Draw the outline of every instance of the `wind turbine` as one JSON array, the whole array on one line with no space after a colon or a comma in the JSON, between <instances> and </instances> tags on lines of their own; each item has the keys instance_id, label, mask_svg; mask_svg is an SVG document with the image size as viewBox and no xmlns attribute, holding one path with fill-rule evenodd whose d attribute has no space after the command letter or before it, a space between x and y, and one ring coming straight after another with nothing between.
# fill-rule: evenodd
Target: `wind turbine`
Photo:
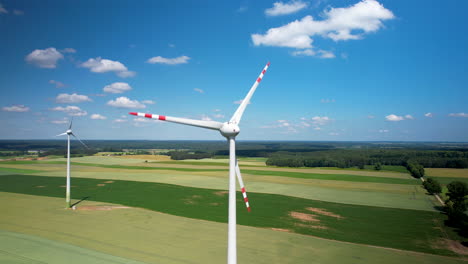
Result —
<instances>
[{"instance_id":1,"label":"wind turbine","mask_svg":"<svg viewBox=\"0 0 468 264\"><path fill-rule=\"evenodd\" d=\"M237 174L247 208L250 212L250 208L238 165L237 164L235 146L235 138L240 132L239 124L246 107L249 103L251 98L271 63L268 62L254 83L244 99L230 120L223 123L215 121L211 121L197 120L182 118L150 114L146 113L130 112L129 114L137 116L149 118L176 123L193 126L215 130L218 130L222 136L226 137L229 143L229 203L228 210L229 214L228 225L228 251L227 264L237 264L236 231L236 186L236 174Z\"/></svg>"},{"instance_id":2,"label":"wind turbine","mask_svg":"<svg viewBox=\"0 0 468 264\"><path fill-rule=\"evenodd\" d=\"M87 148L88 148L80 139L73 134L72 129L72 121L74 120L71 120L69 127L67 131L61 134L60 134L56 136L60 136L67 135L68 140L67 153L67 169L66 188L66 203L67 207L65 208L70 208L71 206L70 193L70 134L74 137L82 144Z\"/></svg>"}]
</instances>

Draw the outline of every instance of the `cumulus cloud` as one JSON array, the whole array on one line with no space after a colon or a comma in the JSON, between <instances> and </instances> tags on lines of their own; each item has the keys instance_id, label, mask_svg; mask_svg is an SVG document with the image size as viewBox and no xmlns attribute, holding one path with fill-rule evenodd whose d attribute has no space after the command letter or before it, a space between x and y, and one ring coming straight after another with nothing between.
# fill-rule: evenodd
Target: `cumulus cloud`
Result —
<instances>
[{"instance_id":1,"label":"cumulus cloud","mask_svg":"<svg viewBox=\"0 0 468 264\"><path fill-rule=\"evenodd\" d=\"M449 116L456 117L468 117L468 113L466 113L460 112L462 113L450 113Z\"/></svg>"},{"instance_id":2,"label":"cumulus cloud","mask_svg":"<svg viewBox=\"0 0 468 264\"><path fill-rule=\"evenodd\" d=\"M108 118L104 116L99 114L93 114L89 117L92 119L97 120L104 120Z\"/></svg>"},{"instance_id":3,"label":"cumulus cloud","mask_svg":"<svg viewBox=\"0 0 468 264\"><path fill-rule=\"evenodd\" d=\"M185 64L189 62L190 57L186 56L182 56L174 58L166 58L159 56L155 57L153 57L147 60L147 63L156 64L165 64L170 65Z\"/></svg>"},{"instance_id":4,"label":"cumulus cloud","mask_svg":"<svg viewBox=\"0 0 468 264\"><path fill-rule=\"evenodd\" d=\"M311 48L307 49L301 50L297 50L290 53L294 56L308 56L321 58L325 59L330 58L334 58L336 57L334 53L330 51L320 50L316 51Z\"/></svg>"},{"instance_id":5,"label":"cumulus cloud","mask_svg":"<svg viewBox=\"0 0 468 264\"><path fill-rule=\"evenodd\" d=\"M113 100L111 100L107 102L107 105L120 108L130 108L139 109L146 108L146 105L136 100L130 100L129 98L125 97L120 97Z\"/></svg>"},{"instance_id":6,"label":"cumulus cloud","mask_svg":"<svg viewBox=\"0 0 468 264\"><path fill-rule=\"evenodd\" d=\"M400 121L404 120L404 117L402 116L398 116L394 114L389 114L391 115L388 115L385 117L387 121Z\"/></svg>"},{"instance_id":7,"label":"cumulus cloud","mask_svg":"<svg viewBox=\"0 0 468 264\"><path fill-rule=\"evenodd\" d=\"M79 103L83 102L92 101L88 96L84 95L80 95L75 93L71 94L61 93L63 94L59 94L56 98L56 103Z\"/></svg>"},{"instance_id":8,"label":"cumulus cloud","mask_svg":"<svg viewBox=\"0 0 468 264\"><path fill-rule=\"evenodd\" d=\"M375 0L363 0L352 6L341 8L333 8L323 11L323 20L316 20L311 16L306 16L300 20L296 20L280 27L270 29L264 34L252 34L251 36L254 46L263 46L286 47L300 49L312 49L313 37L318 36L336 41L350 40L354 40L363 38L364 34L378 31L383 25L383 21L395 18L393 13ZM333 56L330 53L323 53L322 56L327 57ZM303 53L310 53L313 51L303 51Z\"/></svg>"},{"instance_id":9,"label":"cumulus cloud","mask_svg":"<svg viewBox=\"0 0 468 264\"><path fill-rule=\"evenodd\" d=\"M63 55L53 47L48 48L43 50L37 49L33 51L25 57L25 61L31 64L35 65L40 68L56 68L57 62L58 60L63 59Z\"/></svg>"},{"instance_id":10,"label":"cumulus cloud","mask_svg":"<svg viewBox=\"0 0 468 264\"><path fill-rule=\"evenodd\" d=\"M0 2L0 14L7 14L8 12L3 6Z\"/></svg>"},{"instance_id":11,"label":"cumulus cloud","mask_svg":"<svg viewBox=\"0 0 468 264\"><path fill-rule=\"evenodd\" d=\"M57 124L69 124L69 120L66 118L62 118L64 119L55 120L51 120L50 123Z\"/></svg>"},{"instance_id":12,"label":"cumulus cloud","mask_svg":"<svg viewBox=\"0 0 468 264\"><path fill-rule=\"evenodd\" d=\"M198 88L194 88L194 92L195 91L199 93L204 93L204 90Z\"/></svg>"},{"instance_id":13,"label":"cumulus cloud","mask_svg":"<svg viewBox=\"0 0 468 264\"><path fill-rule=\"evenodd\" d=\"M89 68L91 72L100 73L113 72L117 74L118 76L123 78L136 76L135 75L136 73L132 71L129 71L127 67L125 65L118 61L114 61L106 59L102 59L101 57L96 57L98 58L91 58L89 59L85 62L80 65L80 66L85 68Z\"/></svg>"},{"instance_id":14,"label":"cumulus cloud","mask_svg":"<svg viewBox=\"0 0 468 264\"><path fill-rule=\"evenodd\" d=\"M320 125L324 125L331 121L332 120L328 117L327 116L319 117L321 116L316 116L311 118L313 124Z\"/></svg>"},{"instance_id":15,"label":"cumulus cloud","mask_svg":"<svg viewBox=\"0 0 468 264\"><path fill-rule=\"evenodd\" d=\"M59 106L51 109L49 110L56 111L60 111L66 113L71 116L84 116L88 113L77 106L69 106L63 107Z\"/></svg>"},{"instance_id":16,"label":"cumulus cloud","mask_svg":"<svg viewBox=\"0 0 468 264\"><path fill-rule=\"evenodd\" d=\"M206 121L212 121L212 117L211 119L210 117L206 115L202 115L201 118L201 120Z\"/></svg>"},{"instance_id":17,"label":"cumulus cloud","mask_svg":"<svg viewBox=\"0 0 468 264\"><path fill-rule=\"evenodd\" d=\"M277 2L273 3L273 7L265 10L265 14L268 16L277 16L290 14L295 13L307 7L308 4L304 2L300 1L291 1L287 3L279 2Z\"/></svg>"},{"instance_id":18,"label":"cumulus cloud","mask_svg":"<svg viewBox=\"0 0 468 264\"><path fill-rule=\"evenodd\" d=\"M66 86L65 84L59 81L53 80L49 80L49 83L55 85L56 88L61 88Z\"/></svg>"},{"instance_id":19,"label":"cumulus cloud","mask_svg":"<svg viewBox=\"0 0 468 264\"><path fill-rule=\"evenodd\" d=\"M142 101L141 102L141 103L146 104L155 104L155 102L151 100L144 100Z\"/></svg>"},{"instance_id":20,"label":"cumulus cloud","mask_svg":"<svg viewBox=\"0 0 468 264\"><path fill-rule=\"evenodd\" d=\"M431 117L429 118L433 117L433 114L429 112L423 115L426 117Z\"/></svg>"},{"instance_id":21,"label":"cumulus cloud","mask_svg":"<svg viewBox=\"0 0 468 264\"><path fill-rule=\"evenodd\" d=\"M115 94L120 93L124 93L124 92L132 90L132 88L128 83L122 82L116 82L109 85L106 85L103 89L104 92L113 93Z\"/></svg>"},{"instance_id":22,"label":"cumulus cloud","mask_svg":"<svg viewBox=\"0 0 468 264\"><path fill-rule=\"evenodd\" d=\"M3 111L12 112L27 112L31 109L30 108L25 106L26 105L14 105L10 106L6 106L2 108Z\"/></svg>"},{"instance_id":23,"label":"cumulus cloud","mask_svg":"<svg viewBox=\"0 0 468 264\"><path fill-rule=\"evenodd\" d=\"M407 114L407 116L406 114L404 118L407 120L412 120L415 118L411 115Z\"/></svg>"}]
</instances>

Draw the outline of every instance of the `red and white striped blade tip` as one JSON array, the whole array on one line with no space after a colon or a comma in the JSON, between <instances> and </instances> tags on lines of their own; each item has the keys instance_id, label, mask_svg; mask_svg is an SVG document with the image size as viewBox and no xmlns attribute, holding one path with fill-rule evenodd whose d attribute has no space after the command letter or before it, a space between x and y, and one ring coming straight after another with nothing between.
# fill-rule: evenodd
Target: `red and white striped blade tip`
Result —
<instances>
[{"instance_id":1,"label":"red and white striped blade tip","mask_svg":"<svg viewBox=\"0 0 468 264\"><path fill-rule=\"evenodd\" d=\"M269 63L268 61L267 66L270 66L270 62Z\"/></svg>"},{"instance_id":2,"label":"red and white striped blade tip","mask_svg":"<svg viewBox=\"0 0 468 264\"><path fill-rule=\"evenodd\" d=\"M134 115L137 116L138 115L137 112L129 112L130 115Z\"/></svg>"}]
</instances>

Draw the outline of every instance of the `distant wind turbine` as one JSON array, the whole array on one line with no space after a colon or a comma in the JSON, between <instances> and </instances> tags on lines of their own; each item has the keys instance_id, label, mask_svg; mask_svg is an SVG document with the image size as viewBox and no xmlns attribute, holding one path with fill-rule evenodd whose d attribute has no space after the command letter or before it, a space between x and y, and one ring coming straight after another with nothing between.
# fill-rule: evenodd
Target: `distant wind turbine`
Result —
<instances>
[{"instance_id":1,"label":"distant wind turbine","mask_svg":"<svg viewBox=\"0 0 468 264\"><path fill-rule=\"evenodd\" d=\"M82 142L79 138L74 135L72 131L72 124L73 120L71 120L69 127L69 129L65 132L61 134L60 134L56 136L60 136L67 135L68 140L67 153L67 169L66 188L66 203L67 207L65 208L70 208L71 206L70 193L70 135L71 135L77 139L81 144L87 148L88 148L88 146Z\"/></svg>"},{"instance_id":2,"label":"distant wind turbine","mask_svg":"<svg viewBox=\"0 0 468 264\"><path fill-rule=\"evenodd\" d=\"M246 107L249 103L252 96L271 63L268 62L236 111L229 122L224 122L197 120L144 113L130 112L129 114L137 116L177 123L187 125L210 129L219 131L222 135L228 139L229 145L229 208L228 231L228 249L227 264L237 264L236 232L236 209L235 200L236 190L235 186L236 182L236 175L238 176L239 182L247 208L250 212L250 208L236 158L235 143L235 138L240 132L239 124Z\"/></svg>"}]
</instances>

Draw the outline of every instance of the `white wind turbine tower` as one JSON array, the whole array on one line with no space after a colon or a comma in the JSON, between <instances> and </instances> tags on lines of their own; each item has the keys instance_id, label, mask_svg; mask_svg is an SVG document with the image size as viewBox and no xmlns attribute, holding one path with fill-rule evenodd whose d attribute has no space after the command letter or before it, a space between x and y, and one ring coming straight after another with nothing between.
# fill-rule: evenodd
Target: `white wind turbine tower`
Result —
<instances>
[{"instance_id":1,"label":"white wind turbine tower","mask_svg":"<svg viewBox=\"0 0 468 264\"><path fill-rule=\"evenodd\" d=\"M56 136L60 136L67 135L68 140L67 151L67 169L66 188L66 203L67 207L65 208L70 208L71 206L70 193L70 135L74 136L81 144L87 148L88 148L80 139L73 134L72 129L72 121L74 120L71 120L69 127L67 131L61 134L60 134Z\"/></svg>"},{"instance_id":2,"label":"white wind turbine tower","mask_svg":"<svg viewBox=\"0 0 468 264\"><path fill-rule=\"evenodd\" d=\"M236 158L235 145L235 138L240 132L239 124L244 111L261 80L269 67L270 63L268 62L242 102L232 117L229 122L206 121L158 115L144 113L130 112L129 114L137 116L177 123L187 125L210 129L219 131L222 135L228 139L229 145L229 204L228 235L228 249L227 264L237 264L236 228L236 207L235 203L236 199L236 190L235 186L236 182L236 174L237 174L247 208L250 212L250 209L245 190Z\"/></svg>"}]
</instances>

